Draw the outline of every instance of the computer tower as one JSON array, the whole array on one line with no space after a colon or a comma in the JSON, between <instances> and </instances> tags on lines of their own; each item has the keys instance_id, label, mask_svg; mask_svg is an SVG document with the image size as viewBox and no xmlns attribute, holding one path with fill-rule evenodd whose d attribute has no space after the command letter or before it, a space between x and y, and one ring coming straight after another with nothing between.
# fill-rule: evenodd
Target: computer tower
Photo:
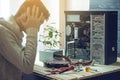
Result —
<instances>
[{"instance_id":1,"label":"computer tower","mask_svg":"<svg viewBox=\"0 0 120 80\"><path fill-rule=\"evenodd\" d=\"M117 24L118 12L116 11L65 11L65 27L66 33L65 38L66 52L66 56L70 56L71 59L79 59L88 60L95 59L96 61L96 63L103 64L110 64L116 62L117 58ZM79 31L74 31L77 30Z\"/></svg>"}]
</instances>

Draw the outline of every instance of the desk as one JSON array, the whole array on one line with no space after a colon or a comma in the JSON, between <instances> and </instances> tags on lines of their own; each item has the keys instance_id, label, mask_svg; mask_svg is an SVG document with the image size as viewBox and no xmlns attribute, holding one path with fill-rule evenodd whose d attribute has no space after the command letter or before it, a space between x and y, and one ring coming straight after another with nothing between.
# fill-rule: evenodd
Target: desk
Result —
<instances>
[{"instance_id":1,"label":"desk","mask_svg":"<svg viewBox=\"0 0 120 80\"><path fill-rule=\"evenodd\" d=\"M50 73L45 71L48 70L50 70L50 68L43 67L38 65L35 65L34 70L34 72L41 76L46 77L46 79L62 80L73 80L77 79L81 80L85 79L83 80L87 80L94 77L97 77L113 73L118 72L120 72L120 62L119 63L118 61L120 61L120 60L119 58L118 60L116 63L109 65L101 65L95 64L94 66L90 66L90 67L98 70L97 72L86 72L84 68L86 67L83 67L83 71L77 72L71 71L65 72L61 74L48 74ZM101 80L103 79L98 79ZM92 78L91 80L93 80ZM97 78L96 80L98 80ZM110 80L109 78L108 80Z\"/></svg>"}]
</instances>

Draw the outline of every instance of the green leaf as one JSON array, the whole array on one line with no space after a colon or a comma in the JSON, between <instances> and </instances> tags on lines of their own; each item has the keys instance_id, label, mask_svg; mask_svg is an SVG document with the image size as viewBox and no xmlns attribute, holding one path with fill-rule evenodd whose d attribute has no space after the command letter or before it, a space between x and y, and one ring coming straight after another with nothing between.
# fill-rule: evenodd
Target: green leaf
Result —
<instances>
[{"instance_id":1,"label":"green leaf","mask_svg":"<svg viewBox=\"0 0 120 80\"><path fill-rule=\"evenodd\" d=\"M53 36L53 32L50 31L49 33L49 37L52 38Z\"/></svg>"}]
</instances>

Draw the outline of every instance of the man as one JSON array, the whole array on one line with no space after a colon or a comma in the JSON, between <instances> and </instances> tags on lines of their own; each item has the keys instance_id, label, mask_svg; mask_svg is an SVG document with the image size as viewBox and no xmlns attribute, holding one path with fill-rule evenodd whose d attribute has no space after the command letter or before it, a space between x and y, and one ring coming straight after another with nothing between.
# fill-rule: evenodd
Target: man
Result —
<instances>
[{"instance_id":1,"label":"man","mask_svg":"<svg viewBox=\"0 0 120 80\"><path fill-rule=\"evenodd\" d=\"M40 0L26 0L21 6L17 13L13 16L11 16L10 21L5 21L4 19L0 19L0 80L21 80L22 72L27 73L32 73L33 71L34 63L36 54L37 40L37 35L40 25L43 24L44 20L47 20L49 16L49 12L48 11ZM21 45L22 41L22 31L24 31L27 35L26 47L23 49Z\"/></svg>"}]
</instances>

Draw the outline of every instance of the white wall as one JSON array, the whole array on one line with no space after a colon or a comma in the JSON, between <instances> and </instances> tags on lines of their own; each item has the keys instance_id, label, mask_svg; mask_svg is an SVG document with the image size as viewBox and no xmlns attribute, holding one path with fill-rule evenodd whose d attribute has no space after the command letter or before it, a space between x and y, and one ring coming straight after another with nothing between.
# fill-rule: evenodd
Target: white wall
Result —
<instances>
[{"instance_id":1,"label":"white wall","mask_svg":"<svg viewBox=\"0 0 120 80\"><path fill-rule=\"evenodd\" d=\"M42 0L42 1L45 5L49 11L50 13L50 17L48 21L48 23L55 22L56 24L56 26L59 30L59 24L58 26L59 20L59 0Z\"/></svg>"},{"instance_id":2,"label":"white wall","mask_svg":"<svg viewBox=\"0 0 120 80\"><path fill-rule=\"evenodd\" d=\"M66 0L66 10L78 11L81 10L89 10L89 0Z\"/></svg>"}]
</instances>

